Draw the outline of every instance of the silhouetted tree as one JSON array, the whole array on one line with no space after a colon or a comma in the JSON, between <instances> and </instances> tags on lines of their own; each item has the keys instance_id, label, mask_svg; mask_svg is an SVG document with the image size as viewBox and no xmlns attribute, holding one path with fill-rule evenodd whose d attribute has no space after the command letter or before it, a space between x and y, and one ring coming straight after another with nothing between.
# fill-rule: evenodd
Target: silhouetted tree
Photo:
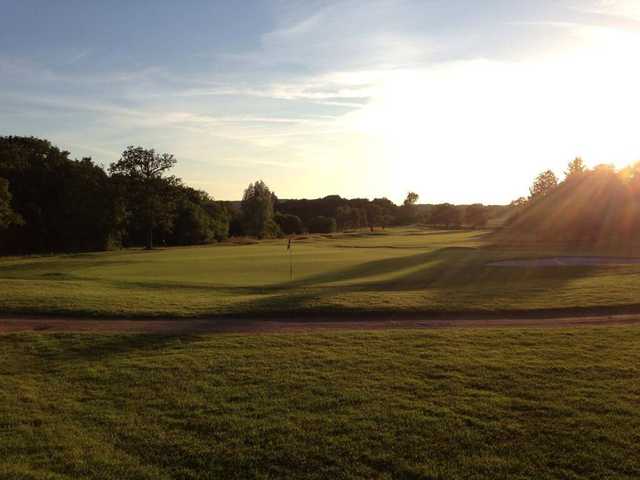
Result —
<instances>
[{"instance_id":1,"label":"silhouetted tree","mask_svg":"<svg viewBox=\"0 0 640 480\"><path fill-rule=\"evenodd\" d=\"M547 195L555 189L558 185L558 181L556 175L550 170L546 170L537 176L534 183L530 189L530 199L536 199Z\"/></svg>"},{"instance_id":2,"label":"silhouetted tree","mask_svg":"<svg viewBox=\"0 0 640 480\"><path fill-rule=\"evenodd\" d=\"M170 228L173 218L172 214L175 206L172 187L179 185L179 180L173 176L165 178L165 173L178 162L172 154L156 154L154 149L129 146L122 154L121 159L110 165L109 172L122 187L121 193L125 196L128 211L133 213L133 221L141 223L146 233L146 249L153 249L153 230L158 227Z\"/></svg>"},{"instance_id":3,"label":"silhouetted tree","mask_svg":"<svg viewBox=\"0 0 640 480\"><path fill-rule=\"evenodd\" d=\"M417 209L415 205L419 198L418 194L414 192L409 192L406 197L402 205L399 209L397 220L398 224L409 224L414 223L417 219Z\"/></svg>"},{"instance_id":4,"label":"silhouetted tree","mask_svg":"<svg viewBox=\"0 0 640 480\"><path fill-rule=\"evenodd\" d=\"M8 180L12 201L12 208L24 221L19 225L14 223L3 234L2 251L12 253L100 250L119 244L120 213L116 207L115 194L108 177L102 168L94 164L89 157L79 161L70 159L69 152L62 151L46 140L29 137L0 137L0 176Z\"/></svg>"},{"instance_id":5,"label":"silhouetted tree","mask_svg":"<svg viewBox=\"0 0 640 480\"><path fill-rule=\"evenodd\" d=\"M404 206L410 206L415 204L419 198L418 194L414 192L409 192L406 197L403 203Z\"/></svg>"}]
</instances>

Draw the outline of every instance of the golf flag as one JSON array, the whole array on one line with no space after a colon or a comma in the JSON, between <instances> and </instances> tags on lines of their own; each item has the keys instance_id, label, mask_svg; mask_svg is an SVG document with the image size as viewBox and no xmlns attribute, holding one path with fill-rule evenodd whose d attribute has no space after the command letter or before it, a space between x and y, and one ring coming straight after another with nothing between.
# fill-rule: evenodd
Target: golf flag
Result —
<instances>
[{"instance_id":1,"label":"golf flag","mask_svg":"<svg viewBox=\"0 0 640 480\"><path fill-rule=\"evenodd\" d=\"M288 239L287 250L290 250L292 245L292 239L290 238Z\"/></svg>"}]
</instances>

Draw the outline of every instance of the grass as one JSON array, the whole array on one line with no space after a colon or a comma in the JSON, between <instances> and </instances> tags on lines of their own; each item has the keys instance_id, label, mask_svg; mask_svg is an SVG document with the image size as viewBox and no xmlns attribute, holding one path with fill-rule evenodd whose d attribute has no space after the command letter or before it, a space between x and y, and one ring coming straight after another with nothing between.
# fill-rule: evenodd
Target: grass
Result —
<instances>
[{"instance_id":1,"label":"grass","mask_svg":"<svg viewBox=\"0 0 640 480\"><path fill-rule=\"evenodd\" d=\"M462 312L494 313L557 310L623 309L639 307L640 266L610 267L572 267L539 269L490 267L487 263L502 259L568 254L603 254L599 252L566 250L556 246L516 246L495 248L483 232L393 229L386 232L347 234L328 237L315 236L296 242L293 251L295 279L289 280L289 261L284 240L268 241L247 245L227 244L151 251L133 250L72 255L11 258L0 259L0 311L5 313L95 316L160 316L183 317L228 315L309 314L346 314Z\"/></svg>"},{"instance_id":2,"label":"grass","mask_svg":"<svg viewBox=\"0 0 640 480\"><path fill-rule=\"evenodd\" d=\"M200 336L17 334L0 337L0 479L133 479L294 478L525 479L640 478L640 327L591 328L571 329L468 329L245 336L232 335Z\"/></svg>"}]
</instances>

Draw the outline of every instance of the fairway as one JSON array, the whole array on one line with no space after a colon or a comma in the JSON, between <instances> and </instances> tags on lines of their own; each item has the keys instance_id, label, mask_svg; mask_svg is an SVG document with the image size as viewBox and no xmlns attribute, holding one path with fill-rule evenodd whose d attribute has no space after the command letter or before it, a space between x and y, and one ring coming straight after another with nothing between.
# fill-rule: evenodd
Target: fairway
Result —
<instances>
[{"instance_id":1,"label":"fairway","mask_svg":"<svg viewBox=\"0 0 640 480\"><path fill-rule=\"evenodd\" d=\"M248 336L229 335L201 336L22 334L0 336L0 479L101 479L328 478L519 479L638 478L640 474L640 356L638 327L565 329L511 329L356 332Z\"/></svg>"},{"instance_id":2,"label":"fairway","mask_svg":"<svg viewBox=\"0 0 640 480\"><path fill-rule=\"evenodd\" d=\"M496 261L572 254L591 255L611 253L570 250L540 246L533 248L492 245L486 233L479 231L446 231L405 228L372 233L367 232L305 237L294 242L292 254L294 278L291 282L286 240L271 240L242 245L229 243L209 246L159 249L152 251L137 250L40 257L11 257L0 259L0 310L8 314L56 314L86 316L172 317L241 316L259 316L281 314L396 314L472 312L495 314L553 310L588 311L605 307L628 309L638 305L637 291L640 287L640 265L572 265L553 268L507 268L489 265Z\"/></svg>"}]
</instances>

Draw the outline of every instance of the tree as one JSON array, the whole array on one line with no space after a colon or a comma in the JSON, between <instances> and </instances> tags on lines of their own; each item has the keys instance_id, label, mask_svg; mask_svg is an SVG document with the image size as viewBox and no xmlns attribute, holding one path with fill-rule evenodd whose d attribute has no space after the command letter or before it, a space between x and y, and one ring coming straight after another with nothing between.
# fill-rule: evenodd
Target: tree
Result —
<instances>
[{"instance_id":1,"label":"tree","mask_svg":"<svg viewBox=\"0 0 640 480\"><path fill-rule=\"evenodd\" d=\"M393 223L397 216L398 208L395 204L385 197L380 198L376 198L367 205L367 215L369 222L369 226L373 231L373 227L378 226L383 228Z\"/></svg>"},{"instance_id":2,"label":"tree","mask_svg":"<svg viewBox=\"0 0 640 480\"><path fill-rule=\"evenodd\" d=\"M241 205L245 234L260 238L270 238L278 236L281 232L274 220L274 204L276 200L275 195L261 179L248 186L244 193Z\"/></svg>"},{"instance_id":3,"label":"tree","mask_svg":"<svg viewBox=\"0 0 640 480\"><path fill-rule=\"evenodd\" d=\"M314 218L313 218L309 224L309 233L332 233L336 231L336 219L329 217L319 216Z\"/></svg>"},{"instance_id":4,"label":"tree","mask_svg":"<svg viewBox=\"0 0 640 480\"><path fill-rule=\"evenodd\" d=\"M465 212L465 224L473 227L474 228L481 228L485 227L488 221L488 208L481 204L473 204L466 207Z\"/></svg>"},{"instance_id":5,"label":"tree","mask_svg":"<svg viewBox=\"0 0 640 480\"><path fill-rule=\"evenodd\" d=\"M566 178L567 179L574 178L586 172L586 166L583 161L580 157L576 157L575 159L569 162L567 169L564 173Z\"/></svg>"},{"instance_id":6,"label":"tree","mask_svg":"<svg viewBox=\"0 0 640 480\"><path fill-rule=\"evenodd\" d=\"M229 229L229 214L226 208L220 202L216 202L205 192L182 186L178 186L176 194L178 199L172 231L168 235L168 243L182 245L204 244L222 240L228 237Z\"/></svg>"},{"instance_id":7,"label":"tree","mask_svg":"<svg viewBox=\"0 0 640 480\"><path fill-rule=\"evenodd\" d=\"M301 234L303 231L303 225L301 220L298 216L290 214L284 214L277 212L274 216L274 220L278 225L283 233L287 235L297 234Z\"/></svg>"},{"instance_id":8,"label":"tree","mask_svg":"<svg viewBox=\"0 0 640 480\"><path fill-rule=\"evenodd\" d=\"M415 204L419 198L418 194L414 192L409 192L406 197L403 203L404 206L411 206L415 205Z\"/></svg>"},{"instance_id":9,"label":"tree","mask_svg":"<svg viewBox=\"0 0 640 480\"><path fill-rule=\"evenodd\" d=\"M448 227L455 226L459 226L461 223L461 212L456 206L449 203L435 205L432 212L430 222L433 225L444 226Z\"/></svg>"},{"instance_id":10,"label":"tree","mask_svg":"<svg viewBox=\"0 0 640 480\"><path fill-rule=\"evenodd\" d=\"M120 160L110 165L109 172L112 176L122 180L123 193L126 197L129 211L133 213L134 220L140 222L146 234L146 249L153 249L153 230L159 226L170 227L172 219L171 214L175 207L172 194L172 187L179 184L179 180L173 176L165 178L165 173L178 162L172 154L156 154L154 149L129 146L122 154Z\"/></svg>"},{"instance_id":11,"label":"tree","mask_svg":"<svg viewBox=\"0 0 640 480\"><path fill-rule=\"evenodd\" d=\"M11 206L11 201L12 197L9 188L9 183L5 178L0 178L0 230L5 229L12 225L18 225L22 224L22 218L14 212Z\"/></svg>"},{"instance_id":12,"label":"tree","mask_svg":"<svg viewBox=\"0 0 640 480\"><path fill-rule=\"evenodd\" d=\"M2 252L7 253L25 253L102 250L118 245L122 219L109 178L103 169L87 158L76 160L69 158L69 152L61 150L46 140L32 137L10 137L0 137L0 176L8 181L10 186L12 210L23 219L22 225L13 224L3 236Z\"/></svg>"},{"instance_id":13,"label":"tree","mask_svg":"<svg viewBox=\"0 0 640 480\"><path fill-rule=\"evenodd\" d=\"M558 181L556 175L550 170L546 170L537 176L534 183L530 189L530 199L534 199L544 197L558 187Z\"/></svg>"},{"instance_id":14,"label":"tree","mask_svg":"<svg viewBox=\"0 0 640 480\"><path fill-rule=\"evenodd\" d=\"M419 195L413 192L409 192L406 197L402 205L399 209L397 220L399 224L409 224L414 223L417 219L417 209L415 205L419 198Z\"/></svg>"},{"instance_id":15,"label":"tree","mask_svg":"<svg viewBox=\"0 0 640 480\"><path fill-rule=\"evenodd\" d=\"M337 228L342 231L350 229L360 228L367 225L367 217L366 212L364 209L353 207L349 205L345 205L338 208L336 212L336 218Z\"/></svg>"}]
</instances>

